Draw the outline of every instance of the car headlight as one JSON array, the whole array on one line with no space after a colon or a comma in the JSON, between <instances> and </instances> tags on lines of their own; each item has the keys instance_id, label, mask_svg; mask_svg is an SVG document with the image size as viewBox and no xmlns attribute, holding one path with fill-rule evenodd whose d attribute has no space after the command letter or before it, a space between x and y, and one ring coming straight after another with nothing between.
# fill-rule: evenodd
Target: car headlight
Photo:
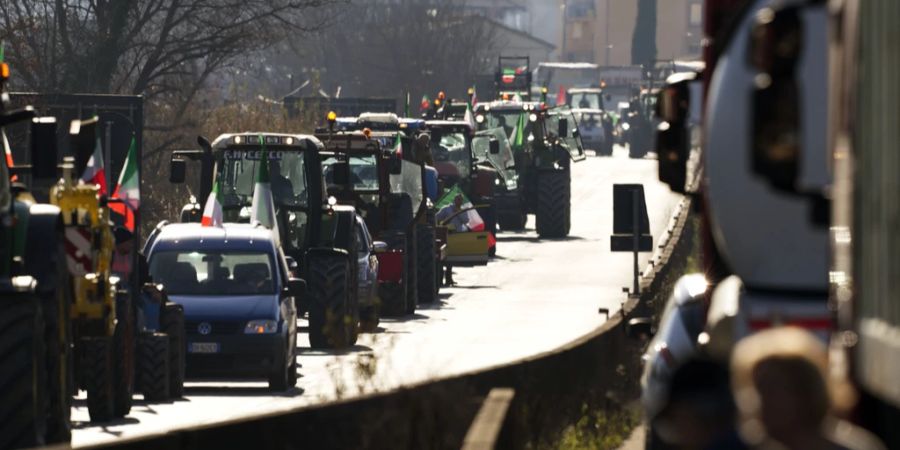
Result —
<instances>
[{"instance_id":1,"label":"car headlight","mask_svg":"<svg viewBox=\"0 0 900 450\"><path fill-rule=\"evenodd\" d=\"M278 332L278 325L277 321L273 320L252 320L247 323L245 327L244 334L272 334Z\"/></svg>"}]
</instances>

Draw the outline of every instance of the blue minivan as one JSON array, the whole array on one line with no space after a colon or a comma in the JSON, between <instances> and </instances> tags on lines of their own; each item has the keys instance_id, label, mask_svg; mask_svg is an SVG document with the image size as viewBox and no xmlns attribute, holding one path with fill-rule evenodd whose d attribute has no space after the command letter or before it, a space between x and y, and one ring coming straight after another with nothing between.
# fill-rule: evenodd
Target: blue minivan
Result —
<instances>
[{"instance_id":1,"label":"blue minivan","mask_svg":"<svg viewBox=\"0 0 900 450\"><path fill-rule=\"evenodd\" d=\"M270 229L246 224L226 224L222 227L204 227L197 223L162 224L149 237L144 249L153 282L163 285L171 300L184 307L187 346L186 375L193 378L263 378L268 380L270 389L280 391L293 387L297 380L297 303L305 290L305 282L290 277L286 259Z\"/></svg>"}]
</instances>

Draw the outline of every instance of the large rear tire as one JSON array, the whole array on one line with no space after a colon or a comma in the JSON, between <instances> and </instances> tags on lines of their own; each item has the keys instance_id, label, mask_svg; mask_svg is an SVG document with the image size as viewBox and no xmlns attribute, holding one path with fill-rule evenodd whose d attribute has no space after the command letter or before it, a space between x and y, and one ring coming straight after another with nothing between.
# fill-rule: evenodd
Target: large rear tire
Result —
<instances>
[{"instance_id":1,"label":"large rear tire","mask_svg":"<svg viewBox=\"0 0 900 450\"><path fill-rule=\"evenodd\" d=\"M553 171L551 172L543 172L538 175L538 202L536 212L536 229L539 236L543 238L561 238L567 236L570 230L570 176L568 171Z\"/></svg>"},{"instance_id":2,"label":"large rear tire","mask_svg":"<svg viewBox=\"0 0 900 450\"><path fill-rule=\"evenodd\" d=\"M114 404L115 396L113 379L115 372L113 357L113 339L109 337L88 337L81 340L80 362L84 365L81 371L85 389L87 393L87 405L91 422L105 422L114 418Z\"/></svg>"},{"instance_id":3,"label":"large rear tire","mask_svg":"<svg viewBox=\"0 0 900 450\"><path fill-rule=\"evenodd\" d=\"M49 262L48 266L56 269L54 286L40 293L46 330L45 339L47 354L47 363L49 395L49 415L47 421L47 444L65 443L71 441L71 414L74 392L74 357L72 347L72 329L70 317L71 306L74 302L71 277L68 271L63 246L58 244L57 260Z\"/></svg>"},{"instance_id":4,"label":"large rear tire","mask_svg":"<svg viewBox=\"0 0 900 450\"><path fill-rule=\"evenodd\" d=\"M406 235L406 268L405 273L407 293L405 315L411 315L415 313L419 301L418 298L418 261L416 229L414 227L411 233Z\"/></svg>"},{"instance_id":5,"label":"large rear tire","mask_svg":"<svg viewBox=\"0 0 900 450\"><path fill-rule=\"evenodd\" d=\"M143 332L139 340L139 355L138 386L146 401L154 402L167 400L170 394L169 343L169 336L164 333Z\"/></svg>"},{"instance_id":6,"label":"large rear tire","mask_svg":"<svg viewBox=\"0 0 900 450\"><path fill-rule=\"evenodd\" d=\"M116 308L117 322L113 338L114 346L114 364L115 374L113 379L114 383L114 417L119 418L126 416L130 411L132 406L135 381L136 322L129 293L117 294Z\"/></svg>"},{"instance_id":7,"label":"large rear tire","mask_svg":"<svg viewBox=\"0 0 900 450\"><path fill-rule=\"evenodd\" d=\"M164 308L163 314L161 318L161 329L169 338L169 392L171 398L182 398L184 391L184 387L186 356L185 323L183 306L171 303L167 303Z\"/></svg>"},{"instance_id":8,"label":"large rear tire","mask_svg":"<svg viewBox=\"0 0 900 450\"><path fill-rule=\"evenodd\" d=\"M418 302L422 304L433 304L437 299L437 288L435 282L435 231L433 227L429 225L418 225L416 233L417 245L416 244L417 258L417 282Z\"/></svg>"},{"instance_id":9,"label":"large rear tire","mask_svg":"<svg viewBox=\"0 0 900 450\"><path fill-rule=\"evenodd\" d=\"M379 296L381 303L381 315L385 317L396 317L404 315L407 309L406 305L407 301L407 296L406 279L404 276L399 283L380 283L378 288Z\"/></svg>"},{"instance_id":10,"label":"large rear tire","mask_svg":"<svg viewBox=\"0 0 900 450\"><path fill-rule=\"evenodd\" d=\"M356 289L355 283L352 287L349 283L357 281L350 277L351 271L346 257L329 255L322 257L314 257L309 263L309 279L307 280L311 299L309 307L309 338L311 347L316 349L341 348L355 344L358 334L358 321L352 309L351 289Z\"/></svg>"},{"instance_id":11,"label":"large rear tire","mask_svg":"<svg viewBox=\"0 0 900 450\"><path fill-rule=\"evenodd\" d=\"M0 394L0 448L9 448L32 447L44 445L47 431L47 402L44 335L42 332L44 325L38 298L23 295L22 298L3 298L0 311Z\"/></svg>"}]
</instances>

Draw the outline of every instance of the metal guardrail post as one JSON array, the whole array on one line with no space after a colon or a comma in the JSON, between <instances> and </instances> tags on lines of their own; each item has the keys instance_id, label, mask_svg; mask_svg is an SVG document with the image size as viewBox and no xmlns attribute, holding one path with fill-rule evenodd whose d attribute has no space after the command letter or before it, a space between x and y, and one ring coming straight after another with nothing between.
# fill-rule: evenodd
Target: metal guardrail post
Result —
<instances>
[{"instance_id":1,"label":"metal guardrail post","mask_svg":"<svg viewBox=\"0 0 900 450\"><path fill-rule=\"evenodd\" d=\"M466 450L491 450L495 448L510 405L515 395L514 388L494 388L489 393L466 434L461 449Z\"/></svg>"}]
</instances>

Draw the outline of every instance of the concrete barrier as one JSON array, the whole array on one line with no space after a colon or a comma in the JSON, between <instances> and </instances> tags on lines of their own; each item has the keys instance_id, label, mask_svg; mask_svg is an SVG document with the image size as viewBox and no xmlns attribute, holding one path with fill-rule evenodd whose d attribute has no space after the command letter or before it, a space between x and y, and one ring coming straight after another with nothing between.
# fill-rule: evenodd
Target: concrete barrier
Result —
<instances>
[{"instance_id":1,"label":"concrete barrier","mask_svg":"<svg viewBox=\"0 0 900 450\"><path fill-rule=\"evenodd\" d=\"M644 308L658 309L683 271L686 257L693 247L693 221L689 220L690 201L686 200L676 210L665 238L641 279L642 298L631 298L597 330L557 349L509 364L401 388L397 390L249 418L193 427L106 444L93 448L152 449L195 449L244 448L248 449L359 448L459 449L488 392L497 387L512 388L515 393L497 442L497 448L519 448L551 440L583 414L585 408L619 404L637 396L642 344L626 336L625 323L640 305L641 314L645 314Z\"/></svg>"}]
</instances>

